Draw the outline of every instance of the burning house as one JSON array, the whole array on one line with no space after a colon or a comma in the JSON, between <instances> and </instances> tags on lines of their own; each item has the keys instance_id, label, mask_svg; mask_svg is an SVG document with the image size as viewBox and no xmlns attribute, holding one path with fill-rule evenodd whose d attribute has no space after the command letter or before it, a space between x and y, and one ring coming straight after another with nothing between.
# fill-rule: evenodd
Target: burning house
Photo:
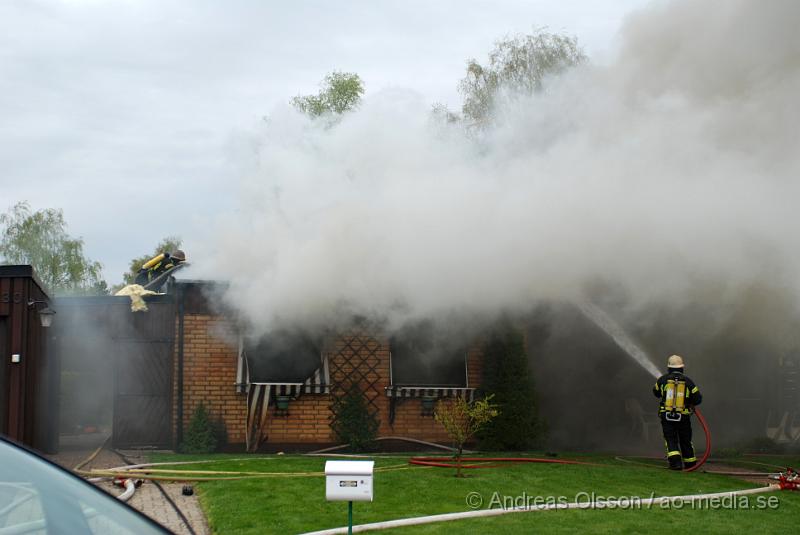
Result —
<instances>
[{"instance_id":1,"label":"burning house","mask_svg":"<svg viewBox=\"0 0 800 535\"><path fill-rule=\"evenodd\" d=\"M482 393L486 360L482 347L485 332L479 329L448 332L434 321L420 321L392 331L357 321L347 328L322 332L297 328L274 330L265 336L247 336L233 311L223 309L215 300L225 288L211 281L176 280L165 294L147 297L147 312L132 312L128 297L63 297L49 301L30 268L4 267L0 281L0 342L7 356L0 377L3 387L3 433L50 452L57 447L57 435L110 429L114 446L172 448L182 443L192 415L201 403L224 430L230 450L316 449L336 443L334 407L355 383L379 423L378 436L446 443L447 436L432 416L435 401L460 396L470 399ZM651 373L636 361L636 352L646 346L651 354L669 354L678 343L688 350L690 373L706 394L704 410L720 443L739 444L752 438L795 445L800 437L800 403L797 386L797 352L789 339L780 336L796 324L791 306L780 306L781 298L764 290L752 293L721 321L717 311L652 309L657 321L642 314L624 330L600 310L587 314L585 306L565 302L540 306L520 319L538 399L536 408L546 421L548 446L587 449L617 448L657 450L659 432L650 392ZM54 325L45 331L40 320L47 306L58 312ZM726 386L744 373L747 378L732 394ZM761 310L755 318L748 310Z\"/></svg>"},{"instance_id":2,"label":"burning house","mask_svg":"<svg viewBox=\"0 0 800 535\"><path fill-rule=\"evenodd\" d=\"M369 408L380 420L379 437L397 436L428 441L446 441L446 434L433 419L432 404L435 400L457 396L472 397L479 384L481 373L481 355L478 347L467 347L420 362L422 351L431 351L431 337L392 337L365 325L352 327L343 332L311 333L295 330L275 331L267 337L253 340L239 333L231 320L212 311L204 294L204 282L180 281L174 286L179 302L175 391L180 394L176 404L176 421L185 423L198 404L203 403L224 422L229 443L244 443L251 452L263 445L322 445L336 442L330 426L336 416L331 408L354 382L363 393ZM178 442L181 431L176 429Z\"/></svg>"},{"instance_id":3,"label":"burning house","mask_svg":"<svg viewBox=\"0 0 800 535\"><path fill-rule=\"evenodd\" d=\"M229 444L250 450L291 447L310 448L334 443L332 406L354 382L362 391L369 408L380 422L379 437L397 436L427 441L446 441L446 434L433 418L433 402L456 396L472 398L480 382L482 361L478 343L448 348L446 354L431 355L437 351L430 326L392 337L366 325L355 326L343 332L317 333L287 330L252 340L239 330L233 313L222 312L208 299L218 285L209 281L176 281L165 295L147 297L148 311L133 313L126 297L61 298L55 302L60 314L55 349L73 374L96 385L88 402L79 387L61 395L68 405L63 410L74 413L69 423L62 422L62 429L81 428L88 412L94 411L89 419L113 422L113 444L119 447L172 447L180 444L193 411L202 403L223 426Z\"/></svg>"},{"instance_id":4,"label":"burning house","mask_svg":"<svg viewBox=\"0 0 800 535\"><path fill-rule=\"evenodd\" d=\"M433 400L476 394L488 369L478 328L438 340L438 330L421 323L406 331L403 322L456 310L496 317L512 309L526 332L527 352L549 438L555 447L604 448L622 444L660 449L651 378L673 352L686 356L687 372L704 392L704 410L721 444L757 439L796 445L800 439L800 309L798 217L797 97L800 80L799 2L686 2L658 3L626 19L609 61L518 71L517 52L490 69L519 43L573 42L545 34L502 41L485 67L473 62L459 88L468 88L485 73L517 73L486 96L480 116L432 113L429 99L412 91L376 91L334 121L299 113L289 105L278 108L243 137L232 168L212 174L202 229L204 259L196 277L227 273L230 291L217 292L209 281L177 280L164 295L146 298L150 311L132 313L125 297L61 298L52 301L58 317L46 336L35 324L47 299L29 268L5 268L0 289L1 421L3 432L33 444L52 400L60 397L60 429L65 432L111 426L115 445L171 447L181 442L190 417L201 402L223 426L229 442L250 450L334 443L332 409L349 383L356 382L380 424L379 435L434 440L446 438L429 413ZM343 301L350 314L394 316L391 329L356 323L327 332L313 329L308 318L326 325ZM236 303L237 311L225 311L222 302ZM600 312L579 302L588 296ZM515 76L536 76L521 85Z\"/></svg>"}]
</instances>

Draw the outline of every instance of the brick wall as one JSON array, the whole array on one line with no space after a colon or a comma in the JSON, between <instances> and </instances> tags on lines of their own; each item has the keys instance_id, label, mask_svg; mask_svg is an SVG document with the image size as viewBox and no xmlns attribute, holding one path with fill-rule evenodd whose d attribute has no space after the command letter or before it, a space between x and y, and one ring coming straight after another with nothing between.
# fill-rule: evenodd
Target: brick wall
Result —
<instances>
[{"instance_id":1,"label":"brick wall","mask_svg":"<svg viewBox=\"0 0 800 535\"><path fill-rule=\"evenodd\" d=\"M319 394L304 394L289 403L288 415L279 415L271 408L271 413L267 422L265 434L266 438L265 442L277 444L286 443L307 443L328 444L335 441L329 424L331 415L331 399L329 395Z\"/></svg>"},{"instance_id":2,"label":"brick wall","mask_svg":"<svg viewBox=\"0 0 800 535\"><path fill-rule=\"evenodd\" d=\"M384 435L389 435L413 438L422 440L449 444L450 440L448 436L441 425L435 421L433 415L422 415L422 401L418 398L405 398L396 400L394 425L387 431ZM388 412L385 418L388 425Z\"/></svg>"},{"instance_id":3,"label":"brick wall","mask_svg":"<svg viewBox=\"0 0 800 535\"><path fill-rule=\"evenodd\" d=\"M478 388L482 383L484 357L483 352L479 344L474 344L469 350L467 356L467 365L468 371L467 375L468 379L468 386L472 388Z\"/></svg>"},{"instance_id":4,"label":"brick wall","mask_svg":"<svg viewBox=\"0 0 800 535\"><path fill-rule=\"evenodd\" d=\"M184 318L184 344L183 403L183 428L186 429L196 407L203 402L214 418L220 418L227 430L229 443L245 442L246 403L246 395L237 393L235 388L238 353L238 344L233 342L236 338L230 323L216 316L187 314ZM177 423L177 403L173 403L174 410L173 421ZM178 376L176 357L175 362L175 376L177 382ZM178 391L176 382L174 390L176 397Z\"/></svg>"},{"instance_id":5,"label":"brick wall","mask_svg":"<svg viewBox=\"0 0 800 535\"><path fill-rule=\"evenodd\" d=\"M214 417L222 419L227 431L229 444L245 443L247 396L236 392L235 386L238 352L238 344L230 323L218 317L199 314L185 314L184 321L183 425L185 430L195 409L202 401ZM380 421L379 436L404 436L428 441L447 442L447 435L431 415L423 415L420 398L399 399L395 401L395 417L393 426L389 422L390 400L385 391L389 384L390 349L388 339L379 335L354 331L340 334L330 341L324 353L328 359L332 385L358 381L372 407L377 409ZM329 444L335 441L330 427L332 396L327 394L303 394L290 402L287 415L278 414L272 403L265 430L265 444ZM476 347L468 352L469 387L480 385L482 354ZM172 420L177 424L177 409ZM178 377L176 357L176 382Z\"/></svg>"}]
</instances>

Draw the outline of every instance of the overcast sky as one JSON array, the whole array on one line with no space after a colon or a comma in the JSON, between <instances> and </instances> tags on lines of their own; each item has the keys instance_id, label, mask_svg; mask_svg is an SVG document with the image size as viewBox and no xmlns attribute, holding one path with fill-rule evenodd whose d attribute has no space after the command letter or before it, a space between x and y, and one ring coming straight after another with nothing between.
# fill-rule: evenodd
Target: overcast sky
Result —
<instances>
[{"instance_id":1,"label":"overcast sky","mask_svg":"<svg viewBox=\"0 0 800 535\"><path fill-rule=\"evenodd\" d=\"M367 96L394 86L412 89L431 102L443 102L457 110L461 104L456 88L468 58L484 59L498 37L542 27L576 36L594 62L613 55L616 35L624 16L650 2L643 0L556 0L322 1L271 2L264 0L46 0L1 0L0 13L0 211L21 200L29 200L34 209L63 208L71 234L84 238L88 256L103 263L108 283L117 283L131 258L150 251L164 235L183 236L188 256L202 241L214 214L236 209L232 185L237 181L236 145L264 115L294 95L316 92L323 75L332 70L356 71L366 83Z\"/></svg>"}]
</instances>

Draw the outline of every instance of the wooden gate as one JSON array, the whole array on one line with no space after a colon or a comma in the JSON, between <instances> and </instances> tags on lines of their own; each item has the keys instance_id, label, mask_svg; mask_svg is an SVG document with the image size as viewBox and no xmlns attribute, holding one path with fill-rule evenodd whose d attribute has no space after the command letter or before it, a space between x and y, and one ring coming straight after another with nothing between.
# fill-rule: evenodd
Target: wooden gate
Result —
<instances>
[{"instance_id":1,"label":"wooden gate","mask_svg":"<svg viewBox=\"0 0 800 535\"><path fill-rule=\"evenodd\" d=\"M116 360L113 435L112 441L115 447L123 448L147 446L162 448L172 448L171 416L172 398L172 340L126 340L118 342L119 354Z\"/></svg>"},{"instance_id":2,"label":"wooden gate","mask_svg":"<svg viewBox=\"0 0 800 535\"><path fill-rule=\"evenodd\" d=\"M117 448L143 447L172 448L172 409L173 355L175 328L175 306L171 295L148 298L148 312L131 312L129 299L124 297L102 297L62 298L57 300L60 324L58 346L64 370L78 375L84 383L95 383L81 385L91 394L93 388L98 390L97 398L113 404L112 425L112 445ZM87 408L84 396L81 413L98 409L91 405Z\"/></svg>"}]
</instances>

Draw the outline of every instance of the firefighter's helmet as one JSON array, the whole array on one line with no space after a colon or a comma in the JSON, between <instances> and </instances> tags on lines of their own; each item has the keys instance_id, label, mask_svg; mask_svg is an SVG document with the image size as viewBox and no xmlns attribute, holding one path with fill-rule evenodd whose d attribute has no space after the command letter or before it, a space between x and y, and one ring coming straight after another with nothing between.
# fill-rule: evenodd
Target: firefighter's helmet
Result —
<instances>
[{"instance_id":1,"label":"firefighter's helmet","mask_svg":"<svg viewBox=\"0 0 800 535\"><path fill-rule=\"evenodd\" d=\"M667 366L670 368L684 368L684 363L682 357L678 355L673 355L668 358Z\"/></svg>"},{"instance_id":2,"label":"firefighter's helmet","mask_svg":"<svg viewBox=\"0 0 800 535\"><path fill-rule=\"evenodd\" d=\"M185 262L186 258L185 254L182 250L178 249L177 249L169 256L174 259L180 262Z\"/></svg>"}]
</instances>

